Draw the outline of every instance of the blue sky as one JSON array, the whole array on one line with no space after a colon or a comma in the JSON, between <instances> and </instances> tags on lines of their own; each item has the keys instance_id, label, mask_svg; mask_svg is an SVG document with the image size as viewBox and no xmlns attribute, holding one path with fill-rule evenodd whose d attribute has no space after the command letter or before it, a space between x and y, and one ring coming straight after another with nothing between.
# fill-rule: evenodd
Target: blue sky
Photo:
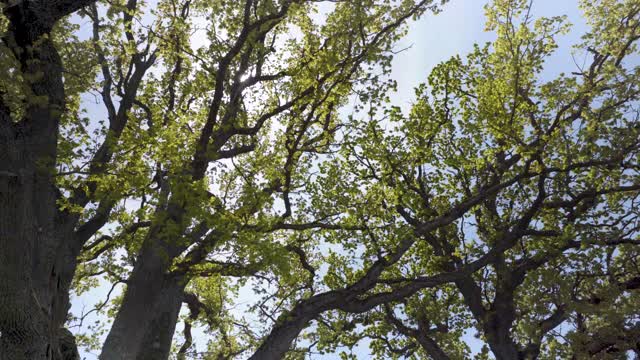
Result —
<instances>
[{"instance_id":1,"label":"blue sky","mask_svg":"<svg viewBox=\"0 0 640 360\"><path fill-rule=\"evenodd\" d=\"M393 62L392 76L398 83L398 91L390 96L393 104L407 108L414 99L414 87L425 81L431 69L437 64L456 54L464 55L470 51L474 43L484 43L493 40L493 34L484 32L484 12L483 8L487 1L481 0L453 0L444 6L443 11L436 16L428 14L418 21L411 22L407 36L398 43L397 49L408 48L397 54ZM559 39L559 51L549 60L544 76L549 79L561 72L568 72L575 69L575 61L581 62L585 54L572 54L570 45L578 42L580 34L584 32L585 24L581 18L577 0L535 0L532 13L536 16L568 15L570 22L575 25L569 35ZM109 286L102 286L79 298L74 298L72 310L76 315L91 308L95 304L103 300L109 290ZM366 346L362 346L355 350L359 358L366 359L370 357ZM195 340L201 344L205 344L207 340L202 331L195 334ZM472 349L477 350L479 343L469 335L468 340ZM97 354L83 352L80 356L88 360L97 358ZM314 359L337 359L337 356L314 357ZM182 325L178 324L177 332L182 330ZM91 317L86 320L90 322L96 319Z\"/></svg>"}]
</instances>

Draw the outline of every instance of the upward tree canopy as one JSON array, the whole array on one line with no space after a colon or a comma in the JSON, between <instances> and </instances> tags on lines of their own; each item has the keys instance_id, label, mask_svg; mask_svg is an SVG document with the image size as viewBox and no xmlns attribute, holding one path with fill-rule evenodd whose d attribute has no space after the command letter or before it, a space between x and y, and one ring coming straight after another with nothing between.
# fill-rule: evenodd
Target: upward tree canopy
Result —
<instances>
[{"instance_id":1,"label":"upward tree canopy","mask_svg":"<svg viewBox=\"0 0 640 360\"><path fill-rule=\"evenodd\" d=\"M446 1L180 0L136 1L3 1L0 92L0 359L78 359L78 346L98 349L101 359L282 359L302 359L316 353L335 353L366 342L377 358L456 359L468 358L527 359L640 358L640 249L638 204L640 193L640 72L637 43L640 38L640 0L600 0L581 3L590 30L575 47L575 56L586 60L571 73L544 78L545 61L555 52L557 37L571 30L565 17L537 18L528 0L495 0L486 7L487 30L496 32L496 40L436 66L408 112L390 103L386 95L396 87L389 75L395 42L405 33L407 21L438 10ZM81 297L96 286L111 288L108 298L94 309L106 323L82 332L85 314L69 314L70 295ZM194 344L193 327L204 328L208 342L206 352ZM472 355L468 335L474 333L484 349ZM248 305L237 308L239 293L253 293ZM355 109L350 117L340 109ZM342 358L357 358L347 350Z\"/></svg>"}]
</instances>

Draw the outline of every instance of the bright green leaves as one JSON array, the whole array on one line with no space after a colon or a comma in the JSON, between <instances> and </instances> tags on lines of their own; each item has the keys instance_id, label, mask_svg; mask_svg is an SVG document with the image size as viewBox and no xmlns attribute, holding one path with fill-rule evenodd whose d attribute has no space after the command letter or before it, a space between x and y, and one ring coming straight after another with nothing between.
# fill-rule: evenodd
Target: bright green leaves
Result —
<instances>
[{"instance_id":1,"label":"bright green leaves","mask_svg":"<svg viewBox=\"0 0 640 360\"><path fill-rule=\"evenodd\" d=\"M607 54L617 60L627 55L634 53L637 49L637 44L634 44L634 39L638 36L639 32L638 26L640 19L638 15L640 11L640 4L634 0L617 1L611 0L600 0L596 1L581 1L580 4L586 19L593 31L584 36L584 40L595 50L603 54Z\"/></svg>"},{"instance_id":2,"label":"bright green leaves","mask_svg":"<svg viewBox=\"0 0 640 360\"><path fill-rule=\"evenodd\" d=\"M214 287L222 294L208 305L220 311L233 292L226 277L238 277L243 284L253 275L278 281L277 295L291 305L298 296L310 296L318 288L345 287L362 275L362 269L397 242L397 218L385 209L399 201L397 192L385 182L368 184L348 167L350 160L335 162L355 120L340 118L340 111L355 93L372 108L379 106L396 83L388 79L394 42L404 33L406 20L438 8L435 2L402 1L393 6L386 1L339 2L323 17L308 15L317 9L314 1L249 1L245 2L164 0L156 2L117 1L89 6L80 14L90 38L82 41L74 37L78 29L66 23L61 26L59 41L66 68L83 73L82 77L68 79L67 120L62 124L58 181L62 193L61 208L88 223L94 221L104 227L85 247L76 288L80 294L96 284L91 278L96 271L107 269L109 281L126 277L132 266L135 270L144 251L154 251L166 271L193 281L191 289L208 298ZM211 345L212 352L237 351L239 342L252 343L252 338ZM226 323L211 331L224 337L231 324L227 317L207 323ZM344 254L318 253L316 247L331 243ZM83 96L95 92L101 104L89 104ZM385 178L392 179L395 168L384 165ZM355 145L373 151L375 143ZM367 194L360 202L351 201L363 192ZM255 292L266 295L270 289L259 288ZM401 148L403 139L395 138L395 144ZM397 111L389 116L401 118ZM362 231L354 236L350 229ZM363 255L363 262L353 260Z\"/></svg>"},{"instance_id":3,"label":"bright green leaves","mask_svg":"<svg viewBox=\"0 0 640 360\"><path fill-rule=\"evenodd\" d=\"M439 64L417 91L410 111L386 103L396 84L389 76L394 44L406 31L404 21L438 9L439 1L342 1L329 4L320 15L316 2L267 0L250 2L165 0L154 3L116 1L86 9L83 20L91 24L92 38L80 41L77 25L64 21L53 34L65 67L66 104L58 153L61 210L109 225L86 244L75 287L79 294L98 284L92 277L103 270L112 283L126 277L143 249L158 249L166 272L184 277L210 313L183 320L206 326L213 337L222 340L209 343L210 356L230 356L257 344L259 335L239 332L229 311L241 285L251 285L260 303L252 308L263 320L277 315L320 292L346 289L367 275L373 263L383 268L355 299L396 290L414 280L458 270L475 261L485 261L479 270L465 275L473 296L458 283L421 290L357 316L334 310L316 318L318 334L306 336L322 351L337 351L339 344L351 348L367 337L376 356L422 358L430 356L411 329L423 331L451 358L468 358L469 349L460 338L472 327L485 331L504 300L514 309L508 331L516 346L544 342L543 357L564 356L571 350L540 325L559 309L584 317L589 330L567 334L578 339L620 327L638 303L623 287L638 257L633 230L638 179L638 71L627 59L637 54L638 1L600 1L583 6L593 30L580 45L594 61L576 73L549 80L542 77L544 65L569 27L565 17L534 19L527 0L496 0L486 8L488 29L496 33L496 40ZM3 97L17 99L14 114L28 96L16 95L28 80L8 71L0 84ZM101 98L100 112L84 98L93 91ZM393 253L401 244L411 244L396 263ZM0 60L6 69L17 66L4 54ZM344 116L345 106L353 106L356 115ZM608 310L593 303L594 296L608 305ZM290 352L290 358L304 357L304 352ZM206 164L198 174L197 161Z\"/></svg>"},{"instance_id":4,"label":"bright green leaves","mask_svg":"<svg viewBox=\"0 0 640 360\"><path fill-rule=\"evenodd\" d=\"M484 256L489 250L504 247L499 258L467 279L478 287L455 284L463 297L452 296L451 304L462 320L451 326L459 331L449 339L437 336L437 342L452 355L465 356L455 343L470 324L470 312L484 340L491 342L495 316L510 319L505 331L521 352L540 351L544 358L584 352L584 343L570 350L550 331L565 322L580 327L573 319L578 314L585 319L585 330L564 332L579 338L598 333L615 338L629 330L630 304L636 301L626 284L635 252L622 243L637 243L637 232L632 223L637 220L637 137L638 71L635 64L638 12L638 1L615 1L584 5L592 30L580 45L593 61L578 71L550 80L543 77L545 62L557 48L556 39L570 29L564 16L535 19L527 1L496 1L486 7L488 28L497 34L495 42L477 47L465 58L456 56L434 68L427 82L416 90L417 99L407 114L392 105L370 111L367 121L357 121L335 163L323 168L331 191L339 192L343 198L378 208L349 212L370 222L386 223L390 233L376 232L376 240L363 239L365 262L397 244L403 231L451 214L459 203L474 196L483 198L458 214L454 222L422 236L397 265L386 269L381 281L417 278L455 269ZM415 355L406 345L417 336L378 338L389 332L388 319L378 319L381 325L366 327L376 353L391 359L399 350ZM418 307L434 320L446 299L443 286L429 298L426 293L412 296L408 302L425 299ZM421 315L406 304L393 304L394 311L402 312L402 320L416 321ZM343 285L343 277L329 273L324 280L334 288ZM372 292L394 289L379 285ZM612 334L613 322L622 329ZM338 265L332 271L346 274Z\"/></svg>"}]
</instances>

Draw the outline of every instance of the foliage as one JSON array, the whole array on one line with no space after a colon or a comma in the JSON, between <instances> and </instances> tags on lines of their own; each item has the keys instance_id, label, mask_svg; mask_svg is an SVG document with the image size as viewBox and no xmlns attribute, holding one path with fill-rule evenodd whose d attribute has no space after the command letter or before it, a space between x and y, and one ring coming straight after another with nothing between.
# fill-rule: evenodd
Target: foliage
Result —
<instances>
[{"instance_id":1,"label":"foliage","mask_svg":"<svg viewBox=\"0 0 640 360\"><path fill-rule=\"evenodd\" d=\"M367 343L375 358L444 359L481 358L516 359L626 358L628 350L640 355L638 237L640 73L637 42L640 37L640 2L636 0L580 1L589 29L573 52L587 61L574 72L547 79L543 74L558 46L557 39L571 30L566 17L535 18L529 0L495 0L486 6L486 30L494 32L497 39L435 66L408 110L391 104L387 95L397 87L390 75L395 43L405 34L407 21L438 10L446 1L419 1L167 0L88 1L75 15L62 18L30 47L51 43L62 65L63 111L47 95L36 95L40 82L54 75L31 71L19 48L7 39L0 50L1 129L28 128L34 108L43 108L56 120L54 163L49 169L57 204L56 223L75 245L72 291L78 298L108 283L113 291L94 310L102 321L75 335L79 345L102 350L105 358L126 348L133 358L144 355L213 359L241 357L302 359L317 353L334 353L351 360L354 347ZM177 321L182 331L162 355L148 355L147 339L171 339ZM209 339L204 352L191 333L194 327L204 330ZM467 340L472 332L485 346L480 354L473 354ZM66 325L79 326L87 314L73 314ZM11 16L0 20L2 33L11 34Z\"/></svg>"}]
</instances>

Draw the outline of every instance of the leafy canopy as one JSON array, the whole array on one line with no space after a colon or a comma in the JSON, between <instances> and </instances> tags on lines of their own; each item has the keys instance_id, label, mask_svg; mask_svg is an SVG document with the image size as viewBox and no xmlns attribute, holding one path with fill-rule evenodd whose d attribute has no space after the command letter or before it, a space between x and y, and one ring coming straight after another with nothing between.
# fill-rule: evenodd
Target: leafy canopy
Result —
<instances>
[{"instance_id":1,"label":"leafy canopy","mask_svg":"<svg viewBox=\"0 0 640 360\"><path fill-rule=\"evenodd\" d=\"M302 359L311 354L339 352L342 359L356 358L351 349L366 339L375 358L449 359L480 358L513 359L601 358L624 359L631 350L640 357L638 237L640 73L637 42L640 37L640 2L636 0L600 0L579 2L590 29L572 50L585 64L551 79L544 75L559 38L572 30L565 17L536 18L529 0L495 0L486 6L487 30L495 33L497 39L439 64L416 90L416 99L408 111L390 103L387 94L397 86L389 76L395 42L406 32L405 22L440 8L444 1L285 1L118 0L88 5L75 16L59 21L49 36L59 53L64 70L64 102L53 168L60 212L70 219L81 248L73 288L76 297L108 283L122 292L95 307L101 317L116 318L131 302L140 273L152 273L176 280L181 288L183 334L175 337L172 352L179 359L197 356L191 329L201 326L210 338L204 358L230 358L280 348L288 359ZM0 94L12 124L19 124L30 108L47 105L49 98L34 95L32 85L47 74L21 74L9 43L0 51ZM78 336L81 346L97 348L107 325L99 323ZM485 345L480 354L472 354L467 339L471 332ZM237 310L247 292L251 297L242 314ZM68 325L81 324L86 314L78 314Z\"/></svg>"}]
</instances>

